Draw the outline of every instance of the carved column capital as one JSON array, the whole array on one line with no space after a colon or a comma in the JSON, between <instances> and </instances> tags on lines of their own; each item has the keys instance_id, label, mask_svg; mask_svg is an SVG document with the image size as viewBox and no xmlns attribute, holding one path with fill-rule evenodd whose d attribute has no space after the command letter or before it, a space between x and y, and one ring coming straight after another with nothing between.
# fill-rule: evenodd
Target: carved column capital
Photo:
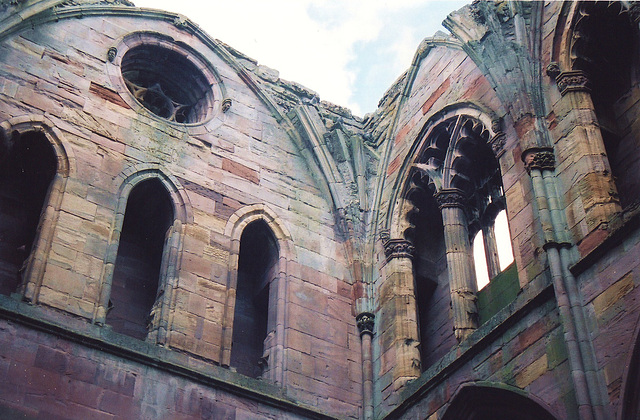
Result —
<instances>
[{"instance_id":1,"label":"carved column capital","mask_svg":"<svg viewBox=\"0 0 640 420\"><path fill-rule=\"evenodd\" d=\"M499 131L490 139L489 144L493 151L495 156L499 158L501 156L505 153L506 137L506 133Z\"/></svg>"},{"instance_id":2,"label":"carved column capital","mask_svg":"<svg viewBox=\"0 0 640 420\"><path fill-rule=\"evenodd\" d=\"M363 312L356 316L356 321L359 332L361 336L365 334L373 335L374 328L375 322L375 315L371 313L367 312Z\"/></svg>"},{"instance_id":3,"label":"carved column capital","mask_svg":"<svg viewBox=\"0 0 640 420\"><path fill-rule=\"evenodd\" d=\"M555 157L553 151L550 149L531 149L523 152L523 158L526 168L529 173L535 169L543 171L545 170L552 171L555 169Z\"/></svg>"},{"instance_id":4,"label":"carved column capital","mask_svg":"<svg viewBox=\"0 0 640 420\"><path fill-rule=\"evenodd\" d=\"M567 92L578 91L586 92L590 92L589 84L589 80L587 76L583 71L579 70L572 71L568 71L562 72L556 77L556 82L562 96L564 96Z\"/></svg>"},{"instance_id":5,"label":"carved column capital","mask_svg":"<svg viewBox=\"0 0 640 420\"><path fill-rule=\"evenodd\" d=\"M387 260L390 260L394 258L412 258L415 251L415 247L413 245L409 240L403 239L389 239L384 242L384 249Z\"/></svg>"},{"instance_id":6,"label":"carved column capital","mask_svg":"<svg viewBox=\"0 0 640 420\"><path fill-rule=\"evenodd\" d=\"M466 203L466 197L463 191L456 188L451 188L440 190L435 196L435 197L439 205L440 209L450 207L463 207Z\"/></svg>"}]
</instances>

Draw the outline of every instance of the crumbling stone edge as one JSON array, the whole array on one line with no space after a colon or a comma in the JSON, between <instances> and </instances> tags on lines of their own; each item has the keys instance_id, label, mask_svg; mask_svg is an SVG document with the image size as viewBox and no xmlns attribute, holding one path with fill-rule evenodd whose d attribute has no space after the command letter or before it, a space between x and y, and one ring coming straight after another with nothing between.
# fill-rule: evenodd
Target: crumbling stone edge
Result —
<instances>
[{"instance_id":1,"label":"crumbling stone edge","mask_svg":"<svg viewBox=\"0 0 640 420\"><path fill-rule=\"evenodd\" d=\"M0 318L91 348L174 374L238 396L260 402L287 412L297 414L311 419L328 420L338 420L342 418L329 415L298 402L286 395L284 390L274 385L233 372L208 362L194 358L188 355L113 332L110 328L89 324L85 320L72 318L68 315L59 313L49 308L32 305L7 296L0 295Z\"/></svg>"},{"instance_id":2,"label":"crumbling stone edge","mask_svg":"<svg viewBox=\"0 0 640 420\"><path fill-rule=\"evenodd\" d=\"M436 363L428 369L418 378L410 383L402 390L401 403L390 412L376 417L388 420L400 418L403 413L417 402L427 393L445 380L454 372L490 345L497 338L503 336L505 332L533 310L546 304L555 304L555 298L553 286L550 279L544 277L539 277L536 288L536 281L522 290L514 301L500 311L480 327L458 346L453 348Z\"/></svg>"}]
</instances>

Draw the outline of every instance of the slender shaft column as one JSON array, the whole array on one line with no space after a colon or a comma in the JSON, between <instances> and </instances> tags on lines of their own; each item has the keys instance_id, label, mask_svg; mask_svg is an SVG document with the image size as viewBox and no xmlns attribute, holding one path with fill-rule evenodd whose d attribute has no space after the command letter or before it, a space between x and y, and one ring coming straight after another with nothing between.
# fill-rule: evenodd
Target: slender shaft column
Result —
<instances>
[{"instance_id":1,"label":"slender shaft column","mask_svg":"<svg viewBox=\"0 0 640 420\"><path fill-rule=\"evenodd\" d=\"M525 163L532 180L533 192L538 205L539 219L543 229L545 247L560 317L564 330L569 362L580 418L587 420L603 420L608 418L603 406L604 404L600 390L604 388L596 372L592 347L585 324L583 308L575 280L567 268L572 261L567 254L570 246L566 223L560 208L554 178L555 160L552 149L529 149L523 155Z\"/></svg>"},{"instance_id":2,"label":"slender shaft column","mask_svg":"<svg viewBox=\"0 0 640 420\"><path fill-rule=\"evenodd\" d=\"M495 225L491 224L487 226L483 226L482 230L486 261L490 279L496 276L501 272L500 267L497 244L495 234L494 226Z\"/></svg>"},{"instance_id":3,"label":"slender shaft column","mask_svg":"<svg viewBox=\"0 0 640 420\"><path fill-rule=\"evenodd\" d=\"M443 220L447 265L449 277L455 335L458 341L464 341L478 326L477 297L477 284L475 276L475 270L464 208L465 197L462 191L457 189L444 189L437 193L436 197L441 209Z\"/></svg>"},{"instance_id":4,"label":"slender shaft column","mask_svg":"<svg viewBox=\"0 0 640 420\"><path fill-rule=\"evenodd\" d=\"M368 420L373 418L373 378L372 355L372 339L374 328L374 314L365 312L360 314L356 317L356 321L360 334L362 350L363 393L363 419Z\"/></svg>"}]
</instances>

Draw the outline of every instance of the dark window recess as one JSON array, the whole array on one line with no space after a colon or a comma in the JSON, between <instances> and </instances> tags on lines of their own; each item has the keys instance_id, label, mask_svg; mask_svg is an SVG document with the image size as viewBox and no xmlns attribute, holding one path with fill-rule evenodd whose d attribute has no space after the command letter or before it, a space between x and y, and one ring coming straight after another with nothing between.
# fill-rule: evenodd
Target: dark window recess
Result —
<instances>
[{"instance_id":1,"label":"dark window recess","mask_svg":"<svg viewBox=\"0 0 640 420\"><path fill-rule=\"evenodd\" d=\"M636 115L638 105L637 98L640 85L636 69L639 58L638 53L640 33L637 25L619 2L602 4L594 2L585 2L582 9L583 17L575 29L580 35L576 37L572 52L574 59L574 68L585 71L590 79L591 94L620 201L623 207L627 207L640 200L640 179L637 175L640 170L640 128L629 115Z\"/></svg>"},{"instance_id":2,"label":"dark window recess","mask_svg":"<svg viewBox=\"0 0 640 420\"><path fill-rule=\"evenodd\" d=\"M460 419L479 420L555 420L554 416L545 409L532 400L522 395L501 388L477 387L469 386L461 390L453 400L441 420L456 420Z\"/></svg>"},{"instance_id":3,"label":"dark window recess","mask_svg":"<svg viewBox=\"0 0 640 420\"><path fill-rule=\"evenodd\" d=\"M120 238L114 271L108 312L106 321L114 331L144 340L147 334L151 313L159 293L159 279L166 234L174 219L173 206L167 191L157 178L142 182L134 187L129 196Z\"/></svg>"},{"instance_id":4,"label":"dark window recess","mask_svg":"<svg viewBox=\"0 0 640 420\"><path fill-rule=\"evenodd\" d=\"M241 236L232 341L231 359L230 364L239 373L256 378L260 377L270 361L264 358L265 344L269 329L268 323L270 310L269 299L270 282L277 276L278 251L277 244L270 229L264 221L257 221L248 225Z\"/></svg>"},{"instance_id":5,"label":"dark window recess","mask_svg":"<svg viewBox=\"0 0 640 420\"><path fill-rule=\"evenodd\" d=\"M6 142L9 146L0 153L0 293L7 295L15 292L20 282L27 258L32 249L37 232L38 225L50 184L56 172L57 162L53 149L43 133L25 133L19 137L16 132L12 141Z\"/></svg>"},{"instance_id":6,"label":"dark window recess","mask_svg":"<svg viewBox=\"0 0 640 420\"><path fill-rule=\"evenodd\" d=\"M143 106L153 113L165 119L179 123L195 123L206 119L212 107L213 99L209 83L206 78L198 68L180 53L159 46L141 45L131 49L123 56L121 70L128 89Z\"/></svg>"}]
</instances>

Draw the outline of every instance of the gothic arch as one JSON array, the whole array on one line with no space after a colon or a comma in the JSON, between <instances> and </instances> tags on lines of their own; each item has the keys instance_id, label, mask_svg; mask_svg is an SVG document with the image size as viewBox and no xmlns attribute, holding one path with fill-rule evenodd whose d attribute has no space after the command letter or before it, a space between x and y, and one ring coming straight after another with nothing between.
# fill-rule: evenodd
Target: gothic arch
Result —
<instances>
[{"instance_id":1,"label":"gothic arch","mask_svg":"<svg viewBox=\"0 0 640 420\"><path fill-rule=\"evenodd\" d=\"M640 416L640 315L636 320L636 325L634 335L633 347L631 347L625 364L626 368L623 375L621 400L618 419L623 420L637 420Z\"/></svg>"},{"instance_id":2,"label":"gothic arch","mask_svg":"<svg viewBox=\"0 0 640 420\"><path fill-rule=\"evenodd\" d=\"M412 184L411 179L415 171L414 167L418 160L427 140L435 126L443 121L460 116L466 116L480 123L494 154L495 158L499 159L504 143L504 134L502 130L502 121L493 111L475 103L463 102L450 105L431 115L414 141L404 159L395 182L393 196L390 201L393 205L389 210L386 223L391 238L401 238L410 226L406 218L408 214L415 211L414 206L406 199L411 193Z\"/></svg>"},{"instance_id":3,"label":"gothic arch","mask_svg":"<svg viewBox=\"0 0 640 420\"><path fill-rule=\"evenodd\" d=\"M443 415L441 420L507 420L517 418L523 420L556 420L556 416L538 399L522 390L508 385L484 382L467 383L459 387Z\"/></svg>"},{"instance_id":4,"label":"gothic arch","mask_svg":"<svg viewBox=\"0 0 640 420\"><path fill-rule=\"evenodd\" d=\"M283 222L274 211L264 204L256 204L238 209L228 220L225 230L225 236L229 241L229 265L227 281L227 298L224 311L221 356L222 366L229 366L231 361L231 349L234 320L234 311L238 281L238 267L242 234L248 226L256 222L263 222L273 235L277 246L278 258L278 275L273 281L270 287L275 293L274 297L269 299L276 304L275 312L270 309L274 315L274 335L265 378L279 384L283 384L285 380L284 376L286 370L284 352L287 340L286 334L287 318L286 320L287 291L290 278L291 265L295 263L296 257L291 235Z\"/></svg>"},{"instance_id":5,"label":"gothic arch","mask_svg":"<svg viewBox=\"0 0 640 420\"><path fill-rule=\"evenodd\" d=\"M31 132L37 132L42 133L52 147L57 163L56 173L50 185L46 196L30 254L27 258L19 291L25 300L33 303L37 302L39 293L59 214L60 208L65 190L67 179L76 175L76 163L72 148L68 144L61 131L46 117L39 115L30 115L11 118L0 125L0 138L9 141L9 136L18 141L21 135ZM1 152L4 145L0 145Z\"/></svg>"},{"instance_id":6,"label":"gothic arch","mask_svg":"<svg viewBox=\"0 0 640 420\"><path fill-rule=\"evenodd\" d=\"M182 246L184 237L183 226L193 222L193 215L190 203L184 190L175 177L166 174L158 165L150 164L139 164L126 169L120 176L121 182L119 190L114 219L112 223L111 234L104 262L99 299L94 312L94 323L104 324L106 320L112 288L114 271L128 203L131 192L138 186L151 180L158 182L168 195L172 211L173 220L169 225L169 229L166 235L161 260L157 298L154 304L148 334L146 340L165 345L169 328L169 309L173 301L173 292L177 282L180 264Z\"/></svg>"}]
</instances>

